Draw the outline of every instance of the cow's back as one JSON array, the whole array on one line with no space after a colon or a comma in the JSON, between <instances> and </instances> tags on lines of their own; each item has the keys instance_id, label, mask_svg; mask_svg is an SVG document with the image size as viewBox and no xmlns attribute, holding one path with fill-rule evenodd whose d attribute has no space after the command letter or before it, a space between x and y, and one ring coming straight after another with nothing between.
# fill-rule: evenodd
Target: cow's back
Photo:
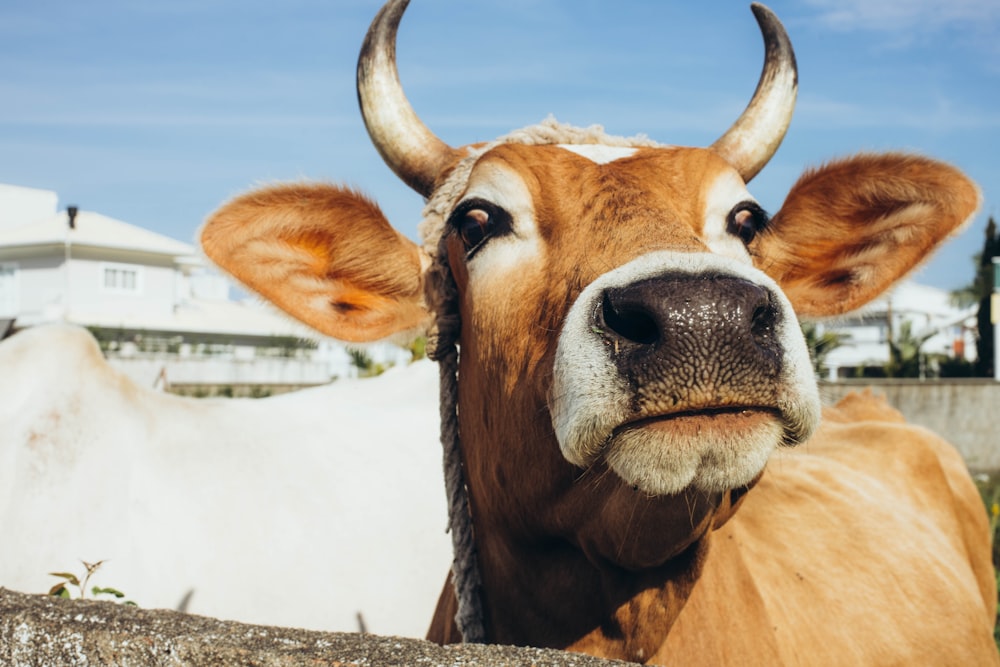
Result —
<instances>
[{"instance_id":1,"label":"cow's back","mask_svg":"<svg viewBox=\"0 0 1000 667\"><path fill-rule=\"evenodd\" d=\"M824 412L824 426L807 444L774 455L763 477L731 521L715 533L705 571L657 659L664 664L814 664L873 665L896 664L975 665L999 664L992 634L997 600L987 516L960 456L951 446L924 428L909 425L881 399L866 395L853 395Z\"/></svg>"},{"instance_id":2,"label":"cow's back","mask_svg":"<svg viewBox=\"0 0 1000 667\"><path fill-rule=\"evenodd\" d=\"M346 381L267 399L190 399L159 393L136 384L108 365L91 335L78 327L44 326L17 333L0 347L0 586L39 594L57 581L47 572L83 569L77 559L109 560L92 583L119 588L143 607L184 607L191 612L250 622L345 631L356 630L360 613L371 632L419 636L434 607L439 583L450 559L436 414L436 369L428 362L362 381Z\"/></svg>"}]
</instances>

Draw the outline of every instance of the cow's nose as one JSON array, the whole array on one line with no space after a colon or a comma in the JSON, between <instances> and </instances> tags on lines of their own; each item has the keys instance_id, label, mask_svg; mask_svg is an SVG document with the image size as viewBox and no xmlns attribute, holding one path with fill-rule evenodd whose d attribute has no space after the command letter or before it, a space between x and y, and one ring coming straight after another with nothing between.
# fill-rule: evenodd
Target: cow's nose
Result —
<instances>
[{"instance_id":1,"label":"cow's nose","mask_svg":"<svg viewBox=\"0 0 1000 667\"><path fill-rule=\"evenodd\" d=\"M633 365L665 364L669 367L715 366L724 374L735 366L743 368L754 367L768 375L777 371L780 364L780 348L775 331L781 313L766 288L741 278L725 275L667 274L605 290L599 310L595 314L597 328L614 349L617 362L624 370Z\"/></svg>"}]
</instances>

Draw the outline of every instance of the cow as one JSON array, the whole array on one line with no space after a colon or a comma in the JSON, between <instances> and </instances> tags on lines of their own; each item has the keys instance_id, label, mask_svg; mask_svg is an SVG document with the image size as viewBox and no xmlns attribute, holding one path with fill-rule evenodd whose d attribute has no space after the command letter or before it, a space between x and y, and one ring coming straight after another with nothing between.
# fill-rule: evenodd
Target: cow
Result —
<instances>
[{"instance_id":1,"label":"cow","mask_svg":"<svg viewBox=\"0 0 1000 667\"><path fill-rule=\"evenodd\" d=\"M435 411L437 376L432 362L420 362L368 380L339 380L331 385L263 399L192 399L160 393L136 384L108 364L92 336L82 328L56 325L25 329L0 345L0 587L41 594L59 581L48 573L63 571L82 574L82 561L106 560L90 583L118 589L143 608L169 608L245 622L351 632L360 629L391 635L421 636L435 605L451 552ZM380 417L386 404L393 406L392 420Z\"/></svg>"},{"instance_id":2,"label":"cow","mask_svg":"<svg viewBox=\"0 0 1000 667\"><path fill-rule=\"evenodd\" d=\"M395 36L408 0L390 0L373 20L358 62L358 95L367 130L383 159L406 184L427 198L419 245L395 231L373 200L335 184L301 182L268 186L234 198L208 218L199 238L208 257L250 289L324 334L352 342L427 333L442 373L442 443L459 451L462 494L452 496L453 530L468 527L471 541L456 539L456 561L427 634L435 642L481 641L549 647L638 662L672 665L906 664L979 665L1000 663L992 637L996 595L986 512L956 451L931 432L905 424L897 412L871 395L857 395L823 411L798 317L821 318L852 312L889 288L971 218L981 203L978 187L953 166L909 153L863 154L838 159L804 173L772 217L746 188L777 149L790 123L798 77L789 37L770 9L752 5L766 45L765 65L754 96L735 124L707 148L674 146L546 121L486 143L454 148L433 134L408 103L395 70Z\"/></svg>"}]
</instances>

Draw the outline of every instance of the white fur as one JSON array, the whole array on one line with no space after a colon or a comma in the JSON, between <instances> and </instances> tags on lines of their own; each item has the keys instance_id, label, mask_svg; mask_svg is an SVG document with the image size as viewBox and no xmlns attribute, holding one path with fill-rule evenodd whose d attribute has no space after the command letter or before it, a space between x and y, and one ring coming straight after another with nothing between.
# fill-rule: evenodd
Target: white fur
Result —
<instances>
[{"instance_id":1,"label":"white fur","mask_svg":"<svg viewBox=\"0 0 1000 667\"><path fill-rule=\"evenodd\" d=\"M471 174L467 191L457 204L474 199L485 200L504 208L511 216L514 233L492 239L476 253L468 264L470 283L477 290L489 290L488 284L509 275L521 265L537 263L541 253L541 242L539 237L532 198L521 176L508 166L494 162L484 162L476 166Z\"/></svg>"},{"instance_id":2,"label":"white fur","mask_svg":"<svg viewBox=\"0 0 1000 667\"><path fill-rule=\"evenodd\" d=\"M748 191L744 182L735 170L727 170L721 174L708 190L706 197L706 206L703 235L705 242L713 253L731 258L747 264L751 262L749 254L741 239L727 231L727 219L734 206L745 201L755 201Z\"/></svg>"},{"instance_id":3,"label":"white fur","mask_svg":"<svg viewBox=\"0 0 1000 667\"><path fill-rule=\"evenodd\" d=\"M600 144L588 145L574 145L560 144L559 147L586 158L597 164L606 164L627 157L634 155L637 149L632 147L599 145Z\"/></svg>"}]
</instances>

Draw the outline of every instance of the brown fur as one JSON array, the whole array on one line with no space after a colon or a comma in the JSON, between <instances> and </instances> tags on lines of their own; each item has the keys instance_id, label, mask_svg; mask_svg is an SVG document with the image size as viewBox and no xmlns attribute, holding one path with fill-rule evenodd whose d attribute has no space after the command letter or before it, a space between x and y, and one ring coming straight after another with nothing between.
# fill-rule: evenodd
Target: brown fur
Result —
<instances>
[{"instance_id":1,"label":"brown fur","mask_svg":"<svg viewBox=\"0 0 1000 667\"><path fill-rule=\"evenodd\" d=\"M497 146L480 159L480 165L501 164L519 175L530 192L542 245L539 258L481 291L474 290L459 239L445 237L446 258L457 285L461 315L459 419L481 571L489 641L559 647L610 657L667 664L999 664L990 631L996 605L985 517L962 462L950 447L925 431L902 424L892 412L870 399L849 399L831 413L820 433L799 449L776 454L754 488L718 494L689 490L672 497L651 497L632 489L600 462L585 471L570 465L560 454L547 408L555 347L564 317L579 292L596 277L649 251L707 252L702 226L706 187L729 168L717 155L702 149L641 149L633 156L603 166L553 146L509 145ZM815 315L840 314L880 294L971 215L979 199L974 186L953 168L921 158L889 155L845 160L813 171L798 182L771 226L749 248L758 266L779 281L798 310ZM232 204L206 226L206 253L285 309L331 334L376 338L420 323L422 270L415 245L389 231L381 214L354 193L319 187L297 190L292 201L264 194L261 205ZM459 641L450 586L446 587L428 637L439 642ZM358 295L310 301L294 290L302 277L313 293L343 294L345 280ZM338 309L337 301L363 304L374 325ZM285 270L272 269L274 255L295 259ZM344 238L357 233L367 239L359 244ZM277 275L282 290L268 287Z\"/></svg>"},{"instance_id":2,"label":"brown fur","mask_svg":"<svg viewBox=\"0 0 1000 667\"><path fill-rule=\"evenodd\" d=\"M908 426L875 397L854 395L826 413L825 427L804 447L779 453L733 519L703 540L707 555L698 580L667 634L660 624L642 621L663 610L662 599L641 591L612 611L612 618L631 620L631 651L602 630L590 633L568 647L592 654L669 665L755 665L804 664L844 665L923 664L946 665L997 664L991 633L996 594L990 562L987 521L982 504L959 456L945 443L924 429ZM446 610L454 603L447 585L430 636L439 641L458 641ZM593 604L602 589L582 591L575 579L576 596ZM556 586L538 576L530 583L541 586L540 598ZM562 598L562 613L573 608L574 600ZM954 566L971 562L972 569Z\"/></svg>"},{"instance_id":3,"label":"brown fur","mask_svg":"<svg viewBox=\"0 0 1000 667\"><path fill-rule=\"evenodd\" d=\"M200 235L204 252L249 288L308 325L341 340L357 342L383 338L397 332L417 330L427 319L421 297L423 289L419 252L390 226L376 204L355 191L323 184L295 184L270 187L240 196L213 214Z\"/></svg>"},{"instance_id":4,"label":"brown fur","mask_svg":"<svg viewBox=\"0 0 1000 667\"><path fill-rule=\"evenodd\" d=\"M761 267L780 283L801 316L841 314L854 310L880 294L886 284L913 270L937 245L955 231L979 205L980 194L976 186L955 169L916 155L863 155L831 163L802 176L779 213L775 215L769 232L760 239L760 252L765 261Z\"/></svg>"}]
</instances>

